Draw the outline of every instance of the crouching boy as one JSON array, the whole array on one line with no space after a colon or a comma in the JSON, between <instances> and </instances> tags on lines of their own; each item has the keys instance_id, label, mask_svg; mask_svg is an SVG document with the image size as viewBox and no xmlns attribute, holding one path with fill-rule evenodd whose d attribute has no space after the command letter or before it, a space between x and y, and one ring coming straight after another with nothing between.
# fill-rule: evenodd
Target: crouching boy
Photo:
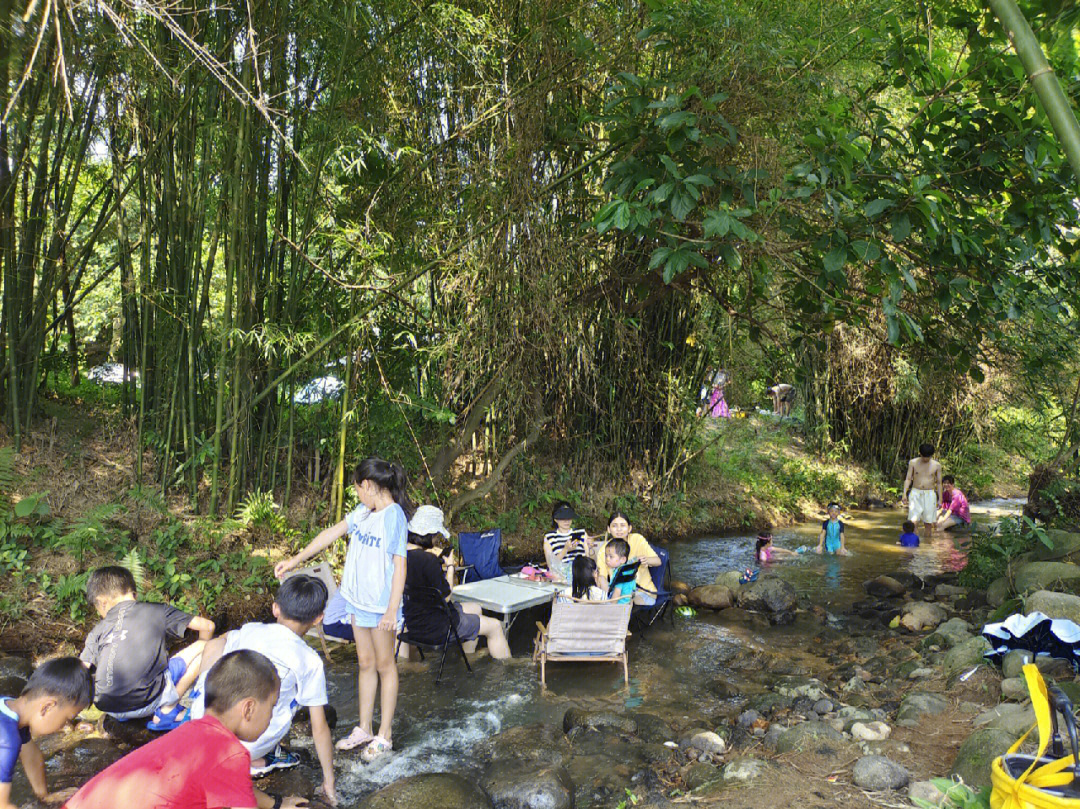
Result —
<instances>
[{"instance_id":1,"label":"crouching boy","mask_svg":"<svg viewBox=\"0 0 1080 809\"><path fill-rule=\"evenodd\" d=\"M256 739L244 743L252 758L251 775L257 777L275 770L297 766L300 758L280 745L289 730L298 707L308 707L313 740L323 775L321 792L331 804L336 804L332 738L324 709L328 701L323 663L320 657L303 639L307 631L322 620L327 600L327 588L319 578L297 573L281 583L272 606L276 624L251 622L208 643L204 655L205 665L212 665L217 656L243 649L259 652L267 657L275 667L282 683L268 728ZM200 717L204 710L204 689L196 685L192 703L192 717Z\"/></svg>"},{"instance_id":2,"label":"crouching boy","mask_svg":"<svg viewBox=\"0 0 1080 809\"><path fill-rule=\"evenodd\" d=\"M123 567L109 566L92 571L87 583L87 598L102 619L89 634L80 658L87 667L95 667L96 706L118 721L148 718L147 727L155 731L172 730L182 722L180 700L199 675L201 657L206 641L213 637L215 626L209 619L189 614L165 604L136 601L136 585L132 574ZM199 640L169 659L166 642L170 638L182 638L188 629L198 632Z\"/></svg>"},{"instance_id":3,"label":"crouching boy","mask_svg":"<svg viewBox=\"0 0 1080 809\"><path fill-rule=\"evenodd\" d=\"M68 797L72 790L55 793L48 792L43 757L35 738L58 732L80 712L90 705L93 697L93 682L89 673L77 658L67 657L46 661L34 671L17 698L0 697L0 809L15 809L11 799L11 786L16 762L20 761L32 789L38 798L47 803L58 803Z\"/></svg>"}]
</instances>

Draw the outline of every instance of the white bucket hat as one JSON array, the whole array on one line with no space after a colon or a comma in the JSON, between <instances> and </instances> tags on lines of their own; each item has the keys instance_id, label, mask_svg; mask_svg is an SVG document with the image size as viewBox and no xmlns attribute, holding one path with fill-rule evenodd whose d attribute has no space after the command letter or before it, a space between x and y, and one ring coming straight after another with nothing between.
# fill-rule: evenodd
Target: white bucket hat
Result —
<instances>
[{"instance_id":1,"label":"white bucket hat","mask_svg":"<svg viewBox=\"0 0 1080 809\"><path fill-rule=\"evenodd\" d=\"M445 528L443 511L439 507L432 505L421 505L415 510L414 514L407 527L408 531L417 535L422 536L438 533L445 538L450 538L450 532Z\"/></svg>"}]
</instances>

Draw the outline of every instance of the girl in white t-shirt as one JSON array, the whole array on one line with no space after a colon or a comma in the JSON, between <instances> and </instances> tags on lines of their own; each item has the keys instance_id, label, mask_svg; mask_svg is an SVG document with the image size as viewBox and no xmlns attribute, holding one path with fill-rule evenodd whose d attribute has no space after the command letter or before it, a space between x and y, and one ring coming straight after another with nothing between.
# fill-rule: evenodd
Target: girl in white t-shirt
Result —
<instances>
[{"instance_id":1,"label":"girl in white t-shirt","mask_svg":"<svg viewBox=\"0 0 1080 809\"><path fill-rule=\"evenodd\" d=\"M359 723L349 736L338 741L337 748L344 751L363 746L362 759L367 763L392 750L392 726L398 691L398 675L394 650L396 634L402 623L402 599L406 575L406 556L407 523L413 508L406 495L407 479L401 465L372 457L364 460L355 469L352 482L360 504L339 523L323 531L303 550L293 557L278 563L274 571L278 577L320 553L338 539L348 536L348 548L340 592L343 598L347 621L352 625L359 665ZM372 725L376 692L381 685L381 720L378 735L372 735Z\"/></svg>"}]
</instances>

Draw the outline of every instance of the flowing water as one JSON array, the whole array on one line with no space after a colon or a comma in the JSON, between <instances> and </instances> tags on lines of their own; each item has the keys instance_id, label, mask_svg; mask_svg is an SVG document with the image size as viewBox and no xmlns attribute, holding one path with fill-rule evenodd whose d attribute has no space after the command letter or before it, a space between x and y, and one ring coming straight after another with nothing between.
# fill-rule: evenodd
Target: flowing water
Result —
<instances>
[{"instance_id":1,"label":"flowing water","mask_svg":"<svg viewBox=\"0 0 1080 809\"><path fill-rule=\"evenodd\" d=\"M775 627L738 609L714 613L702 610L693 618L676 617L674 623L654 627L630 644L630 689L622 688L621 667L611 664L549 666L548 691L541 691L536 667L528 661L536 620L546 618L541 611L523 614L510 632L516 662L502 665L481 655L469 676L460 661L449 658L443 679L437 687L429 663L403 664L394 741L399 752L369 767L345 758L338 775L341 792L355 796L409 775L446 770L467 771L472 767L470 748L479 741L514 726L538 722L560 725L568 706L619 710L631 707L669 718L691 717L705 697L703 682L725 675L747 692L761 687L747 671L735 671L730 663L759 649L782 650L795 662L813 657L806 641L822 628L818 619L802 615L790 626ZM965 557L952 536L934 540L915 550L896 546L904 513L888 509L843 514L850 557L819 556L810 551L792 560L773 564L762 574L783 577L814 603L836 612L865 597L861 583L880 574L906 569L920 576L961 568ZM682 541L669 546L673 576L692 585L711 583L720 571L753 567L753 536L737 535ZM355 667L343 648L333 656L342 662L329 669L330 701L337 706L343 726L351 727L356 715ZM819 520L775 531L775 543L782 547L816 546L821 524ZM973 519L984 525L1021 508L1020 500L996 500L972 505Z\"/></svg>"},{"instance_id":2,"label":"flowing water","mask_svg":"<svg viewBox=\"0 0 1080 809\"><path fill-rule=\"evenodd\" d=\"M529 660L536 620L547 620L542 608L521 615L510 632L515 661L501 664L482 654L472 656L474 672L467 674L460 660L449 656L441 683L435 686L432 661L401 664L394 754L365 767L353 753L336 755L337 785L347 807L361 795L406 776L443 771L479 774L472 751L477 743L510 728L539 722L559 727L568 708L645 711L681 725L719 703L709 686L722 678L744 695L763 691L768 677L753 662L764 652L782 655L793 666L819 674L825 662L815 657L812 639L823 631L821 617L801 612L789 626L771 627L765 619L734 608L715 613L700 609L694 617L676 617L630 639L630 689L623 688L621 666L605 663L549 666L547 691L541 690L537 669ZM905 515L900 510L887 510L845 513L847 557L819 556L813 553L822 519L774 532L776 545L793 549L808 545L812 550L791 560L773 564L760 575L781 577L791 583L800 594L828 611L832 633L842 632L839 614L864 596L862 582L881 574L905 569L922 576L960 567L965 560L953 537L934 540L915 550L895 545ZM694 586L711 583L719 572L753 567L753 536L731 534L669 544L673 577ZM351 645L335 648L327 671L329 698L339 717L338 735L346 733L357 721L356 663ZM295 770L273 774L262 787L276 791L309 793L321 780L317 769L304 764ZM985 524L1020 509L1021 502L1001 500L972 504L975 522ZM311 738L294 733L293 747L306 747L314 762ZM24 779L16 778L14 798L30 797ZM97 767L90 760L79 782L90 776Z\"/></svg>"}]
</instances>

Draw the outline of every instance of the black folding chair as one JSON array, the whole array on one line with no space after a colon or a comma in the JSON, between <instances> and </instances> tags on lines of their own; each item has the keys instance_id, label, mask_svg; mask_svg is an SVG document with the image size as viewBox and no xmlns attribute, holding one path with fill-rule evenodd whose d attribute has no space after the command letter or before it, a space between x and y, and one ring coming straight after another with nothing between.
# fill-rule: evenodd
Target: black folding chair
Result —
<instances>
[{"instance_id":1,"label":"black folding chair","mask_svg":"<svg viewBox=\"0 0 1080 809\"><path fill-rule=\"evenodd\" d=\"M417 648L420 653L421 660L425 659L424 650L441 653L435 684L439 683L444 666L447 650L451 644L456 644L470 674L472 669L456 629L456 611L437 588L430 587L405 587L404 600L414 606L419 605L423 608L443 613L447 620L448 628L445 636L440 643L414 637L409 633L407 624L402 632L397 635L398 642L396 652L400 652L400 645L404 643Z\"/></svg>"}]
</instances>

